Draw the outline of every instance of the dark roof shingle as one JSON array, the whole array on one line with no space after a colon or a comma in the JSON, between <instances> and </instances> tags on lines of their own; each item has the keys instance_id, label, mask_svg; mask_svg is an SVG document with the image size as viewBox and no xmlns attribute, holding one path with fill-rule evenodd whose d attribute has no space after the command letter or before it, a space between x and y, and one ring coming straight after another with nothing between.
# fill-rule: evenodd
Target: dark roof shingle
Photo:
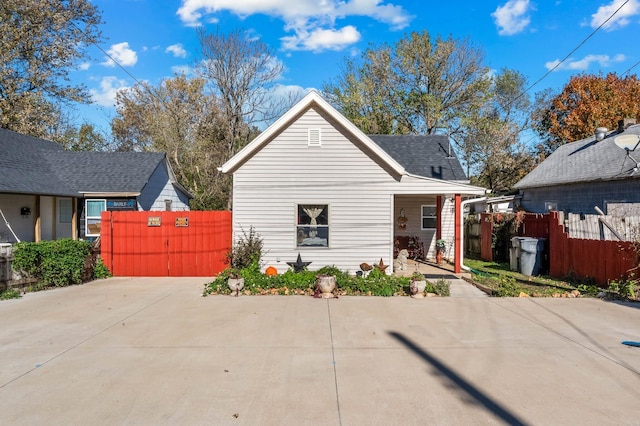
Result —
<instances>
[{"instance_id":1,"label":"dark roof shingle","mask_svg":"<svg viewBox=\"0 0 640 426\"><path fill-rule=\"evenodd\" d=\"M615 144L615 138L622 134L640 135L640 125L634 125L627 128L623 133L611 132L601 142L596 142L595 137L590 137L585 139L560 146L547 158L513 187L519 189L583 182L632 178L639 178L640 174L633 170L636 164L631 158L627 158L626 151ZM638 155L632 152L631 156L639 160Z\"/></svg>"},{"instance_id":2,"label":"dark roof shingle","mask_svg":"<svg viewBox=\"0 0 640 426\"><path fill-rule=\"evenodd\" d=\"M459 161L450 145L446 135L428 135L424 136L412 135L367 135L378 145L405 168L407 172L415 175L432 178L454 181L466 181L467 177Z\"/></svg>"}]
</instances>

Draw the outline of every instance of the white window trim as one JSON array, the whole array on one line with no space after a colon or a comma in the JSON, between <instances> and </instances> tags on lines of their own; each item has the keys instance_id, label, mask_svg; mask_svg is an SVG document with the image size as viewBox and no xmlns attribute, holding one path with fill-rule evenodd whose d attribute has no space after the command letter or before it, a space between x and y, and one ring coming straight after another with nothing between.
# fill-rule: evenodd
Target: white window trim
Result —
<instances>
[{"instance_id":1,"label":"white window trim","mask_svg":"<svg viewBox=\"0 0 640 426\"><path fill-rule=\"evenodd\" d=\"M420 226L422 231L429 231L436 230L437 228L437 207L439 207L435 204L422 204L420 208ZM426 228L423 226L425 217L426 218L432 218L436 221L436 225L432 228ZM430 207L434 208L435 212L435 213L432 217L431 215L427 216L423 215L424 206L425 207Z\"/></svg>"},{"instance_id":2,"label":"white window trim","mask_svg":"<svg viewBox=\"0 0 640 426\"><path fill-rule=\"evenodd\" d=\"M97 219L95 218L101 219L101 217L91 216L88 215L88 208L87 206L88 202L93 202L102 201L104 204L105 212L106 210L106 206L107 200L105 199L86 199L85 202L85 218L84 222L85 226L85 236L90 237L96 237L101 235L99 233L95 234L93 234L89 233L89 228L88 223L89 219Z\"/></svg>"},{"instance_id":3,"label":"white window trim","mask_svg":"<svg viewBox=\"0 0 640 426\"><path fill-rule=\"evenodd\" d=\"M331 207L330 203L326 202L322 203L316 202L302 202L298 203L295 203L294 232L294 249L300 249L304 250L309 249L330 249L332 239L330 234L331 230L331 219L330 215ZM303 226L309 226L307 225L302 225L298 224L298 210L300 206L307 206L309 205L326 206L327 212L327 225L315 225L318 227L327 228L328 242L327 246L306 246L298 244L298 227Z\"/></svg>"}]
</instances>

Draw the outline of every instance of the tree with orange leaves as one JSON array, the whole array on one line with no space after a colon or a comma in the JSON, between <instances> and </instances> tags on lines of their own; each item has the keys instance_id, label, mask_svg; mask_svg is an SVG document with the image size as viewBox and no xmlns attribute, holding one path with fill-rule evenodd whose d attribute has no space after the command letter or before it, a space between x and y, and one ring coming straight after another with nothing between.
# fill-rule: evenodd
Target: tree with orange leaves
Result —
<instances>
[{"instance_id":1,"label":"tree with orange leaves","mask_svg":"<svg viewBox=\"0 0 640 426\"><path fill-rule=\"evenodd\" d=\"M548 92L538 95L537 102L539 106L533 116L535 127L543 140L538 150L544 156L548 155L561 145L586 138L594 134L594 130L598 127L605 127L609 129L615 129L619 120L628 117L636 119L640 118L640 82L635 74L622 78L614 73L610 73L605 76L600 75L590 75L584 74L573 76L565 86L560 94L553 94Z\"/></svg>"}]
</instances>

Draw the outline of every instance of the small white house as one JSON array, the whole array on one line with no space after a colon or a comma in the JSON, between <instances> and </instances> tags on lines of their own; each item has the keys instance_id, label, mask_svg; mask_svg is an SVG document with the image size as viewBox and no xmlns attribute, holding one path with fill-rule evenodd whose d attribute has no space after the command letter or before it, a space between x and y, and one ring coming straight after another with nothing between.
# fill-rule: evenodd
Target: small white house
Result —
<instances>
[{"instance_id":1,"label":"small white house","mask_svg":"<svg viewBox=\"0 0 640 426\"><path fill-rule=\"evenodd\" d=\"M436 238L447 241L447 255L460 270L461 202L463 197L483 195L486 189L469 185L456 157L450 151L446 137L399 136L396 144L393 136L367 136L335 109L316 92L312 91L236 155L219 168L223 173L233 173L233 232L236 239L252 227L264 241L263 267L273 266L284 273L299 254L312 271L328 264L355 273L362 262L393 265L394 247L403 236L424 244L425 257L432 256Z\"/></svg>"}]
</instances>

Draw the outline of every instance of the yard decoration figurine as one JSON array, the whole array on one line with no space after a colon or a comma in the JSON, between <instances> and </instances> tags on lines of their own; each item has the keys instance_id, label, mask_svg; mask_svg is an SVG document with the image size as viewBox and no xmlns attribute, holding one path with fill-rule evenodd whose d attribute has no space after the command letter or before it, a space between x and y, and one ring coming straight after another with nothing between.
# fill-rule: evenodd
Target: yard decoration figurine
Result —
<instances>
[{"instance_id":1,"label":"yard decoration figurine","mask_svg":"<svg viewBox=\"0 0 640 426\"><path fill-rule=\"evenodd\" d=\"M305 270L308 265L312 263L311 261L304 262L302 261L300 253L299 252L296 262L287 262L288 265L294 269L294 272L301 272Z\"/></svg>"},{"instance_id":2,"label":"yard decoration figurine","mask_svg":"<svg viewBox=\"0 0 640 426\"><path fill-rule=\"evenodd\" d=\"M377 269L384 274L389 265L385 265L383 262L383 261L382 257L379 262L379 263L374 265L376 269Z\"/></svg>"}]
</instances>

